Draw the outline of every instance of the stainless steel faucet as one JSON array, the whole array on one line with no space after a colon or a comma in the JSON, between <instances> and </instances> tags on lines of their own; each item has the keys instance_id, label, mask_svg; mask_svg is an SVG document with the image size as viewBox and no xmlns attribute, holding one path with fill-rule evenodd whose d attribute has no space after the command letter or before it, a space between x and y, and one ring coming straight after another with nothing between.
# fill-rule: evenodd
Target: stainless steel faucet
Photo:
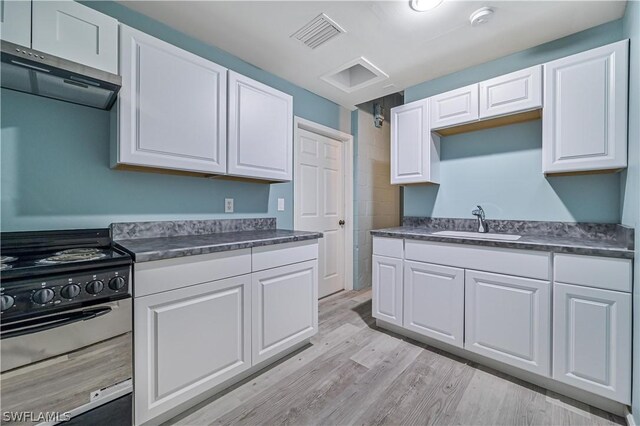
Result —
<instances>
[{"instance_id":1,"label":"stainless steel faucet","mask_svg":"<svg viewBox=\"0 0 640 426\"><path fill-rule=\"evenodd\" d=\"M472 215L476 216L478 220L478 232L481 233L487 233L488 229L487 224L485 220L485 213L481 206L479 204L476 209L472 211Z\"/></svg>"}]
</instances>

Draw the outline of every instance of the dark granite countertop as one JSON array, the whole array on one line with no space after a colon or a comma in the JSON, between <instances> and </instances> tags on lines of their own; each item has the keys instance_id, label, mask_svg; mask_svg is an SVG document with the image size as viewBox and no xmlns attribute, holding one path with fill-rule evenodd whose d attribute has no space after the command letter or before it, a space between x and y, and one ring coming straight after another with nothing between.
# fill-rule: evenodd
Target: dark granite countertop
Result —
<instances>
[{"instance_id":1,"label":"dark granite countertop","mask_svg":"<svg viewBox=\"0 0 640 426\"><path fill-rule=\"evenodd\" d=\"M115 240L116 244L133 256L135 262L142 262L233 250L322 238L322 233L314 232L296 231L276 229L259 229L253 230L230 232L222 232L207 234L183 235L139 238Z\"/></svg>"},{"instance_id":2,"label":"dark granite countertop","mask_svg":"<svg viewBox=\"0 0 640 426\"><path fill-rule=\"evenodd\" d=\"M410 239L470 245L533 250L542 251L633 259L634 255L633 240L633 230L627 229L615 229L620 225L580 224L563 224L556 222L520 222L515 224L503 222L489 226L489 232L518 234L522 237L515 241L493 240L478 239L458 236L454 237L440 236L433 233L446 230L471 231L468 226L475 226L473 221L461 223L459 219L425 219L422 223L414 218L404 218L404 226L370 231L372 236Z\"/></svg>"}]
</instances>

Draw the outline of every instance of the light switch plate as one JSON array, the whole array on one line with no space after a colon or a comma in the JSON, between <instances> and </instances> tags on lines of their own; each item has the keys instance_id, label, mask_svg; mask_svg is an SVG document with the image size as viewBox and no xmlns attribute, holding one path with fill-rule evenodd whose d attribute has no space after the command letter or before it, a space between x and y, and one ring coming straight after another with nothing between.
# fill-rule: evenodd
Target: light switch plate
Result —
<instances>
[{"instance_id":1,"label":"light switch plate","mask_svg":"<svg viewBox=\"0 0 640 426\"><path fill-rule=\"evenodd\" d=\"M278 202L277 211L284 211L285 209L285 199L283 198L278 198Z\"/></svg>"},{"instance_id":2,"label":"light switch plate","mask_svg":"<svg viewBox=\"0 0 640 426\"><path fill-rule=\"evenodd\" d=\"M234 211L234 199L232 198L225 198L225 213L233 213Z\"/></svg>"}]
</instances>

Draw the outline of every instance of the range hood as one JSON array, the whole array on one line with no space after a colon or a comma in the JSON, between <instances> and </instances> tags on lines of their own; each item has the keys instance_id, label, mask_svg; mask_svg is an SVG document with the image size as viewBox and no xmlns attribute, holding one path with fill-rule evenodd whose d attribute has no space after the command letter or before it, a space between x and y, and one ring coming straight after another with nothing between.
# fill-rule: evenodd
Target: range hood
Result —
<instances>
[{"instance_id":1,"label":"range hood","mask_svg":"<svg viewBox=\"0 0 640 426\"><path fill-rule=\"evenodd\" d=\"M122 81L120 76L28 48L2 40L1 48L0 85L4 88L25 92L101 109L110 109L117 97Z\"/></svg>"}]
</instances>

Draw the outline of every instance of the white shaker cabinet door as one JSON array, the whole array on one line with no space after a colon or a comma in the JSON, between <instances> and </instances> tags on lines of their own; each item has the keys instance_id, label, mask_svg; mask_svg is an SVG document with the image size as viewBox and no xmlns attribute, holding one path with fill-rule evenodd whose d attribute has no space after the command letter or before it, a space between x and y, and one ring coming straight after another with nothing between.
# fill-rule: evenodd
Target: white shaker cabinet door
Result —
<instances>
[{"instance_id":1,"label":"white shaker cabinet door","mask_svg":"<svg viewBox=\"0 0 640 426\"><path fill-rule=\"evenodd\" d=\"M393 108L391 112L391 184L432 183L439 183L439 160L440 140L439 136L431 132L429 124L429 99L424 99Z\"/></svg>"},{"instance_id":2,"label":"white shaker cabinet door","mask_svg":"<svg viewBox=\"0 0 640 426\"><path fill-rule=\"evenodd\" d=\"M201 284L138 298L134 300L135 388L135 424L141 424L195 397L251 367L251 309L250 274Z\"/></svg>"},{"instance_id":3,"label":"white shaker cabinet door","mask_svg":"<svg viewBox=\"0 0 640 426\"><path fill-rule=\"evenodd\" d=\"M430 98L430 125L433 130L449 127L478 120L479 116L479 109L478 96L479 86L477 83L433 96Z\"/></svg>"},{"instance_id":4,"label":"white shaker cabinet door","mask_svg":"<svg viewBox=\"0 0 640 426\"><path fill-rule=\"evenodd\" d=\"M252 297L253 303L252 318L252 361L253 365L260 363L311 337L318 331L318 275L317 260L303 262L252 273Z\"/></svg>"},{"instance_id":5,"label":"white shaker cabinet door","mask_svg":"<svg viewBox=\"0 0 640 426\"><path fill-rule=\"evenodd\" d=\"M556 283L554 287L553 364L553 378L557 380L624 404L631 404L631 294L627 293Z\"/></svg>"},{"instance_id":6,"label":"white shaker cabinet door","mask_svg":"<svg viewBox=\"0 0 640 426\"><path fill-rule=\"evenodd\" d=\"M551 297L550 282L497 274L465 270L465 349L537 374L550 377L551 346L551 313L550 309Z\"/></svg>"},{"instance_id":7,"label":"white shaker cabinet door","mask_svg":"<svg viewBox=\"0 0 640 426\"><path fill-rule=\"evenodd\" d=\"M484 119L499 116L512 114L542 107L542 65L536 66L504 75L479 83L480 97L480 107L479 113L480 119Z\"/></svg>"},{"instance_id":8,"label":"white shaker cabinet door","mask_svg":"<svg viewBox=\"0 0 640 426\"><path fill-rule=\"evenodd\" d=\"M404 328L421 334L463 348L464 318L464 270L425 263L405 261L404 265Z\"/></svg>"},{"instance_id":9,"label":"white shaker cabinet door","mask_svg":"<svg viewBox=\"0 0 640 426\"><path fill-rule=\"evenodd\" d=\"M23 0L0 0L0 39L26 47L31 47L31 2Z\"/></svg>"},{"instance_id":10,"label":"white shaker cabinet door","mask_svg":"<svg viewBox=\"0 0 640 426\"><path fill-rule=\"evenodd\" d=\"M232 71L229 71L228 124L228 175L276 181L290 181L292 177L293 149L293 100L292 96Z\"/></svg>"},{"instance_id":11,"label":"white shaker cabinet door","mask_svg":"<svg viewBox=\"0 0 640 426\"><path fill-rule=\"evenodd\" d=\"M627 164L627 134L628 54L629 44L626 40L566 57L544 64L543 147L543 172L550 173L603 170L624 168Z\"/></svg>"},{"instance_id":12,"label":"white shaker cabinet door","mask_svg":"<svg viewBox=\"0 0 640 426\"><path fill-rule=\"evenodd\" d=\"M395 325L403 326L403 260L395 258L374 255L372 259L372 316L376 318Z\"/></svg>"},{"instance_id":13,"label":"white shaker cabinet door","mask_svg":"<svg viewBox=\"0 0 640 426\"><path fill-rule=\"evenodd\" d=\"M118 20L74 1L66 0L55 1L35 0L32 3L32 48L114 74L118 74Z\"/></svg>"},{"instance_id":14,"label":"white shaker cabinet door","mask_svg":"<svg viewBox=\"0 0 640 426\"><path fill-rule=\"evenodd\" d=\"M226 173L226 68L129 27L121 26L120 62L123 85L119 97L119 124L118 163L128 165L205 173L222 174Z\"/></svg>"}]
</instances>

